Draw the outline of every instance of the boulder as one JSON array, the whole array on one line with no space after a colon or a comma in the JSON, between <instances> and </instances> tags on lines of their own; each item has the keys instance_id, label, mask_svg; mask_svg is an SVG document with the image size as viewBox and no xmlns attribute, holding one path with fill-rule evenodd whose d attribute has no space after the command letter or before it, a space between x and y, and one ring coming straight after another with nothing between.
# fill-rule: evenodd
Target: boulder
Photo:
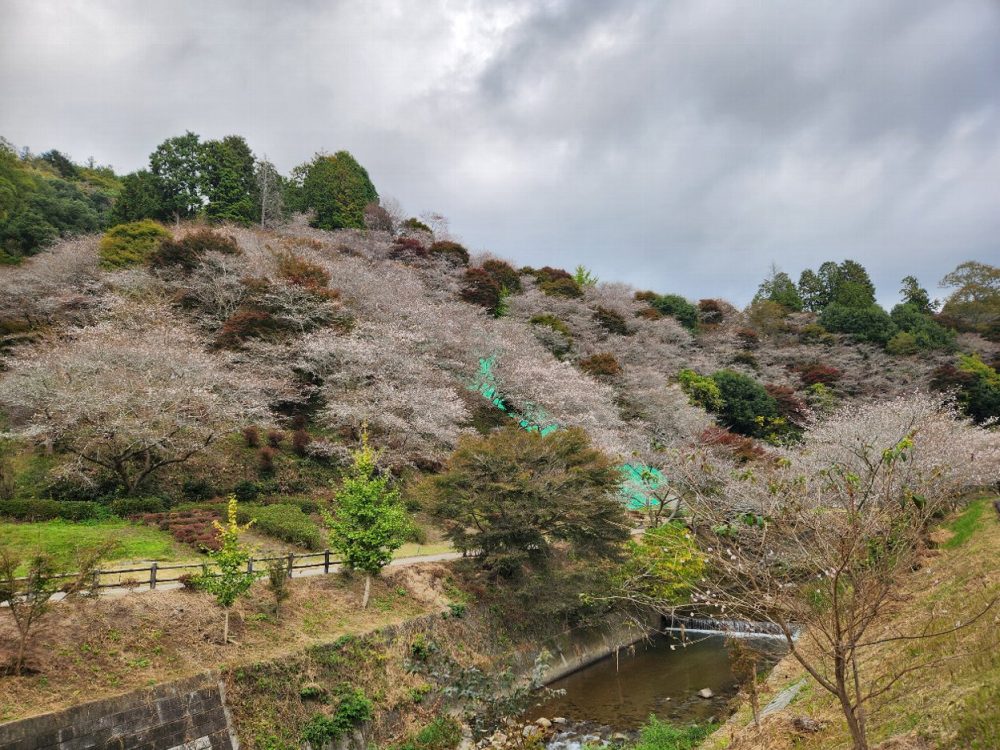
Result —
<instances>
[{"instance_id":1,"label":"boulder","mask_svg":"<svg viewBox=\"0 0 1000 750\"><path fill-rule=\"evenodd\" d=\"M712 690L708 688L705 688L698 691L697 695L704 699L708 699L713 698L714 694Z\"/></svg>"},{"instance_id":2,"label":"boulder","mask_svg":"<svg viewBox=\"0 0 1000 750\"><path fill-rule=\"evenodd\" d=\"M543 729L549 729L552 725L552 721L546 718L542 717L543 718L539 718L534 722L537 726Z\"/></svg>"},{"instance_id":3,"label":"boulder","mask_svg":"<svg viewBox=\"0 0 1000 750\"><path fill-rule=\"evenodd\" d=\"M553 724L560 725L564 725L567 723L567 719L563 717L554 717L552 720Z\"/></svg>"}]
</instances>

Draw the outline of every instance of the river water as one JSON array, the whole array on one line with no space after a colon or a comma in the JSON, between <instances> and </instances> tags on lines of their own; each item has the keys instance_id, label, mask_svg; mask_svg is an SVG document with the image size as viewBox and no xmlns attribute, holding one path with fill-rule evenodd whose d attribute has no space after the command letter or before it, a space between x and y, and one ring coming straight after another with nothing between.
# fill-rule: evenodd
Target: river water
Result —
<instances>
[{"instance_id":1,"label":"river water","mask_svg":"<svg viewBox=\"0 0 1000 750\"><path fill-rule=\"evenodd\" d=\"M687 634L685 641L674 635L658 635L620 651L617 658L612 655L551 684L550 689L564 691L563 695L545 699L523 713L524 720L561 717L567 720L561 746L574 746L579 743L565 741L573 737L597 736L606 738L617 732L631 734L645 723L651 715L680 724L726 719L738 689L731 667L724 637L719 634ZM763 653L764 666L768 668L783 654L783 642L774 638L748 636L747 640L758 651ZM708 699L698 696L698 691L709 688L714 696Z\"/></svg>"}]
</instances>

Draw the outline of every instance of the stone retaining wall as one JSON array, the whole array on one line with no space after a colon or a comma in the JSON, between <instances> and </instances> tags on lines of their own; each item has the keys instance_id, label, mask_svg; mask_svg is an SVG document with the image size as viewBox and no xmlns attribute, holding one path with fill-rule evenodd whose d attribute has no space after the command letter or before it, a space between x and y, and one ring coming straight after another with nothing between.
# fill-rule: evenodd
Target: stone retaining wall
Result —
<instances>
[{"instance_id":1,"label":"stone retaining wall","mask_svg":"<svg viewBox=\"0 0 1000 750\"><path fill-rule=\"evenodd\" d=\"M110 698L77 705L64 710L0 725L0 750L83 750L93 748L112 750L239 750L239 744L231 728L225 705L224 687L217 673L205 673L197 676Z\"/></svg>"}]
</instances>

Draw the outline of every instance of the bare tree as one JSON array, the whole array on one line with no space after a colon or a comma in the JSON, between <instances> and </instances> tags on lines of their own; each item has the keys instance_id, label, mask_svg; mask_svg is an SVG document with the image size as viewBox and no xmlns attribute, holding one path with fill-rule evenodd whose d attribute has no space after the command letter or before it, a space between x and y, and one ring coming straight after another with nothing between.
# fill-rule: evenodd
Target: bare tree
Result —
<instances>
[{"instance_id":1,"label":"bare tree","mask_svg":"<svg viewBox=\"0 0 1000 750\"><path fill-rule=\"evenodd\" d=\"M211 445L221 434L249 420L266 418L265 381L206 352L201 341L166 306L125 303L112 316L93 326L71 330L70 338L19 353L0 385L0 401L12 415L21 437L55 444L77 459L66 469L79 471L89 464L113 473L127 492L132 493L150 476L167 466L181 464Z\"/></svg>"},{"instance_id":2,"label":"bare tree","mask_svg":"<svg viewBox=\"0 0 1000 750\"><path fill-rule=\"evenodd\" d=\"M781 631L792 655L822 688L837 697L856 750L868 750L868 706L907 674L934 664L921 659L901 668L869 659L870 650L886 642L917 640L953 632L980 618L996 601L970 602L969 613L961 620L932 609L919 618L886 631L885 615L901 601L900 582L916 565L928 525L961 490L982 484L1000 468L1000 449L994 435L978 429L927 397L918 396L841 413L810 433L802 450L780 461L709 482L693 476L707 465L681 462L673 470L675 478L688 467L688 503L706 559L708 574L693 599L725 616L772 623Z\"/></svg>"},{"instance_id":3,"label":"bare tree","mask_svg":"<svg viewBox=\"0 0 1000 750\"><path fill-rule=\"evenodd\" d=\"M258 193L260 212L260 228L272 227L281 221L284 209L282 190L282 179L275 166L265 157L257 162L255 176Z\"/></svg>"},{"instance_id":4,"label":"bare tree","mask_svg":"<svg viewBox=\"0 0 1000 750\"><path fill-rule=\"evenodd\" d=\"M60 575L51 557L39 554L27 561L27 568L24 576L18 576L23 561L4 548L0 548L0 603L6 607L12 618L18 633L17 648L10 669L16 676L23 672L28 649L31 639L40 623L50 611L53 595L62 591L65 600L75 597L91 584L93 573L102 558L107 555L114 543L82 551L77 555L76 572L68 576Z\"/></svg>"}]
</instances>

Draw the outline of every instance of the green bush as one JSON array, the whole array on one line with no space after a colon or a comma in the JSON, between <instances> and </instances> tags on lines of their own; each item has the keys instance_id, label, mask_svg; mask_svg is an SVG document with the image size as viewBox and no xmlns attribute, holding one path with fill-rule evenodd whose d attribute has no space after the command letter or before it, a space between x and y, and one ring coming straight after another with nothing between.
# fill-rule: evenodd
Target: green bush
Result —
<instances>
[{"instance_id":1,"label":"green bush","mask_svg":"<svg viewBox=\"0 0 1000 750\"><path fill-rule=\"evenodd\" d=\"M513 295L522 292L522 285L519 272L509 264L501 260L491 259L483 262L481 267L485 271L503 288Z\"/></svg>"},{"instance_id":2,"label":"green bush","mask_svg":"<svg viewBox=\"0 0 1000 750\"><path fill-rule=\"evenodd\" d=\"M699 725L676 726L659 720L651 715L647 724L643 726L638 740L631 750L693 750L716 729L717 725L710 723Z\"/></svg>"},{"instance_id":3,"label":"green bush","mask_svg":"<svg viewBox=\"0 0 1000 750\"><path fill-rule=\"evenodd\" d=\"M700 375L692 369L683 369L678 374L678 381L682 389L689 398L692 404L699 406L709 412L717 412L722 408L723 400L719 387L711 377Z\"/></svg>"},{"instance_id":4,"label":"green bush","mask_svg":"<svg viewBox=\"0 0 1000 750\"><path fill-rule=\"evenodd\" d=\"M252 519L254 523L254 529L269 536L313 550L322 550L325 546L325 539L318 526L296 505L280 503L268 505L248 505L240 508L239 521L244 524Z\"/></svg>"},{"instance_id":5,"label":"green bush","mask_svg":"<svg viewBox=\"0 0 1000 750\"><path fill-rule=\"evenodd\" d=\"M914 335L905 331L901 331L891 338L886 345L886 349L890 354L903 356L917 353L920 348Z\"/></svg>"},{"instance_id":6,"label":"green bush","mask_svg":"<svg viewBox=\"0 0 1000 750\"><path fill-rule=\"evenodd\" d=\"M301 740L307 742L314 748L320 748L329 742L335 741L364 722L370 721L373 715L372 703L360 690L342 687L339 691L339 702L333 716L328 717L321 714L314 715L303 729Z\"/></svg>"},{"instance_id":7,"label":"green bush","mask_svg":"<svg viewBox=\"0 0 1000 750\"><path fill-rule=\"evenodd\" d=\"M539 285L539 289L547 295L569 298L578 298L583 296L583 290L575 280L571 278L557 278L557 279L542 281Z\"/></svg>"},{"instance_id":8,"label":"green bush","mask_svg":"<svg viewBox=\"0 0 1000 750\"><path fill-rule=\"evenodd\" d=\"M673 317L684 326L690 330L696 330L698 323L698 308L680 295L674 294L654 295L650 300L647 295L642 298L661 314ZM638 293L635 298L639 299Z\"/></svg>"},{"instance_id":9,"label":"green bush","mask_svg":"<svg viewBox=\"0 0 1000 750\"><path fill-rule=\"evenodd\" d=\"M259 496L261 491L258 483L251 480L242 480L234 486L232 492L240 502L247 503L254 501Z\"/></svg>"},{"instance_id":10,"label":"green bush","mask_svg":"<svg viewBox=\"0 0 1000 750\"><path fill-rule=\"evenodd\" d=\"M898 330L890 315L877 305L862 307L853 307L833 302L823 310L819 320L820 324L829 331L850 334L855 340L876 343L884 345L896 334Z\"/></svg>"},{"instance_id":11,"label":"green bush","mask_svg":"<svg viewBox=\"0 0 1000 750\"><path fill-rule=\"evenodd\" d=\"M611 309L602 306L598 306L593 313L593 318L603 329L612 334L624 336L629 336L632 332L628 327L623 316L617 312Z\"/></svg>"},{"instance_id":12,"label":"green bush","mask_svg":"<svg viewBox=\"0 0 1000 750\"><path fill-rule=\"evenodd\" d=\"M421 231L429 233L432 233L432 229L425 223L414 217L407 219L402 223L402 227L407 230L414 231Z\"/></svg>"},{"instance_id":13,"label":"green bush","mask_svg":"<svg viewBox=\"0 0 1000 750\"><path fill-rule=\"evenodd\" d=\"M99 247L100 266L108 270L114 270L142 264L156 251L161 242L172 237L166 229L156 222L147 219L124 224L120 224L109 229L101 240Z\"/></svg>"},{"instance_id":14,"label":"green bush","mask_svg":"<svg viewBox=\"0 0 1000 750\"><path fill-rule=\"evenodd\" d=\"M775 421L779 416L777 403L761 384L748 376L729 370L722 370L713 374L712 379L718 387L722 400L722 405L718 412L718 419L723 425L740 434L760 437L771 432Z\"/></svg>"},{"instance_id":15,"label":"green bush","mask_svg":"<svg viewBox=\"0 0 1000 750\"><path fill-rule=\"evenodd\" d=\"M144 513L156 513L163 512L166 508L167 503L161 498L155 497L130 497L126 498L119 498L113 501L110 507L113 514L122 518L126 518Z\"/></svg>"},{"instance_id":16,"label":"green bush","mask_svg":"<svg viewBox=\"0 0 1000 750\"><path fill-rule=\"evenodd\" d=\"M459 265L468 265L470 258L468 250L459 243L451 241L436 241L430 247L430 252L452 260L455 263Z\"/></svg>"},{"instance_id":17,"label":"green bush","mask_svg":"<svg viewBox=\"0 0 1000 750\"><path fill-rule=\"evenodd\" d=\"M448 716L442 716L434 719L431 723L424 727L414 736L392 750L450 750L458 745L461 740L461 726L455 718Z\"/></svg>"},{"instance_id":18,"label":"green bush","mask_svg":"<svg viewBox=\"0 0 1000 750\"><path fill-rule=\"evenodd\" d=\"M938 323L929 315L922 311L918 305L913 303L904 303L894 307L890 315L892 320L902 333L907 334L912 340L912 345L909 339L903 339L904 343L912 348L911 354L918 349L934 349L953 350L955 346L956 334L954 330L943 326ZM895 349L900 348L900 342L896 342Z\"/></svg>"},{"instance_id":19,"label":"green bush","mask_svg":"<svg viewBox=\"0 0 1000 750\"><path fill-rule=\"evenodd\" d=\"M78 521L96 519L108 515L105 507L98 503L85 501L66 501L31 499L0 500L0 516L22 521L39 521L50 520L59 518L72 521Z\"/></svg>"}]
</instances>

